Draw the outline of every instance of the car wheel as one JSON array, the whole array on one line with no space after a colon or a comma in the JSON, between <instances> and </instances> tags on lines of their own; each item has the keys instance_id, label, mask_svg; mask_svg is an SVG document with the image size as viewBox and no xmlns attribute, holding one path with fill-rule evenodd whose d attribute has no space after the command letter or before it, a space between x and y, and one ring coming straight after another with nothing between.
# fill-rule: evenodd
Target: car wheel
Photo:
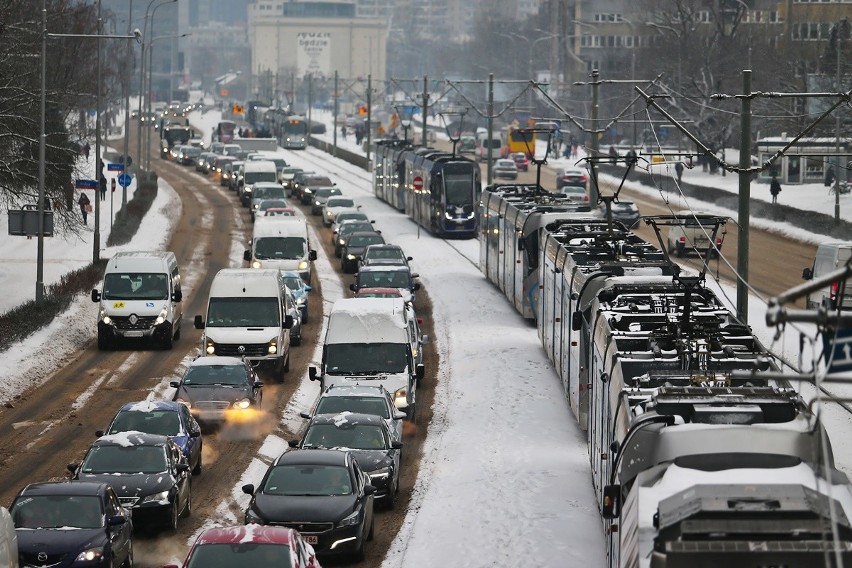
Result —
<instances>
[{"instance_id":1,"label":"car wheel","mask_svg":"<svg viewBox=\"0 0 852 568\"><path fill-rule=\"evenodd\" d=\"M375 516L371 517L371 521L369 531L366 538L367 541L372 541L374 537L374 517Z\"/></svg>"},{"instance_id":2,"label":"car wheel","mask_svg":"<svg viewBox=\"0 0 852 568\"><path fill-rule=\"evenodd\" d=\"M178 324L176 332L174 335L174 340L179 340L181 336L181 326L179 325Z\"/></svg>"},{"instance_id":3,"label":"car wheel","mask_svg":"<svg viewBox=\"0 0 852 568\"><path fill-rule=\"evenodd\" d=\"M308 322L308 311L307 307L306 307L302 314L302 322L303 324L307 324Z\"/></svg>"},{"instance_id":4,"label":"car wheel","mask_svg":"<svg viewBox=\"0 0 852 568\"><path fill-rule=\"evenodd\" d=\"M679 242L676 246L676 256L679 257L683 257L685 254L685 248L684 244Z\"/></svg>"},{"instance_id":5,"label":"car wheel","mask_svg":"<svg viewBox=\"0 0 852 568\"><path fill-rule=\"evenodd\" d=\"M395 506L396 498L398 491L398 478L394 481L392 477L392 484L386 498L385 507L388 510L393 510Z\"/></svg>"},{"instance_id":6,"label":"car wheel","mask_svg":"<svg viewBox=\"0 0 852 568\"><path fill-rule=\"evenodd\" d=\"M181 513L181 517L187 518L191 515L192 509L192 493L191 482L188 489L188 493L186 503L182 512Z\"/></svg>"},{"instance_id":7,"label":"car wheel","mask_svg":"<svg viewBox=\"0 0 852 568\"><path fill-rule=\"evenodd\" d=\"M127 556L123 565L124 568L133 568L134 561L133 552L133 548L132 541L128 543L128 552Z\"/></svg>"},{"instance_id":8,"label":"car wheel","mask_svg":"<svg viewBox=\"0 0 852 568\"><path fill-rule=\"evenodd\" d=\"M301 345L301 335L295 337L291 337L291 344L295 346L297 346Z\"/></svg>"},{"instance_id":9,"label":"car wheel","mask_svg":"<svg viewBox=\"0 0 852 568\"><path fill-rule=\"evenodd\" d=\"M103 351L106 350L110 350L112 347L112 341L106 334L98 332L98 349Z\"/></svg>"},{"instance_id":10,"label":"car wheel","mask_svg":"<svg viewBox=\"0 0 852 568\"><path fill-rule=\"evenodd\" d=\"M172 532L176 532L178 525L178 520L180 515L178 499L176 494L175 500L169 508L168 529Z\"/></svg>"},{"instance_id":11,"label":"car wheel","mask_svg":"<svg viewBox=\"0 0 852 568\"><path fill-rule=\"evenodd\" d=\"M199 452L198 459L196 464L192 470L192 475L200 475L202 472L203 446L199 448Z\"/></svg>"},{"instance_id":12,"label":"car wheel","mask_svg":"<svg viewBox=\"0 0 852 568\"><path fill-rule=\"evenodd\" d=\"M171 350L173 346L173 336L170 330L165 336L162 341L161 345L162 349L167 350Z\"/></svg>"},{"instance_id":13,"label":"car wheel","mask_svg":"<svg viewBox=\"0 0 852 568\"><path fill-rule=\"evenodd\" d=\"M285 362L283 368L283 373L285 373L289 372L290 368L290 363L289 350L285 357Z\"/></svg>"}]
</instances>

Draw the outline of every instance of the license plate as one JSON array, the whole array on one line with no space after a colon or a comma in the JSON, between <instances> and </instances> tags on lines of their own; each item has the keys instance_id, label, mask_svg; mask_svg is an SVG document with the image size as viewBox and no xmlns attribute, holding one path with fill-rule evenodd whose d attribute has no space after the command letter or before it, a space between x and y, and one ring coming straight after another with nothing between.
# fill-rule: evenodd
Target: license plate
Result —
<instances>
[{"instance_id":1,"label":"license plate","mask_svg":"<svg viewBox=\"0 0 852 568\"><path fill-rule=\"evenodd\" d=\"M143 337L143 332L141 331L127 331L123 333L125 337Z\"/></svg>"},{"instance_id":2,"label":"license plate","mask_svg":"<svg viewBox=\"0 0 852 568\"><path fill-rule=\"evenodd\" d=\"M309 544L313 545L318 543L318 536L314 535L303 535L303 540L308 544Z\"/></svg>"}]
</instances>

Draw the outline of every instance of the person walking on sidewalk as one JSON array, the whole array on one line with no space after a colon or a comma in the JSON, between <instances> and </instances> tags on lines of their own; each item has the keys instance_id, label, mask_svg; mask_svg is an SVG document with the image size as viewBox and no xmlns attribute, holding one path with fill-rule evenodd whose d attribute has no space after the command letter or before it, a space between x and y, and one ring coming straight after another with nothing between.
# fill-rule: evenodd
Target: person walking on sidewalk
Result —
<instances>
[{"instance_id":1,"label":"person walking on sidewalk","mask_svg":"<svg viewBox=\"0 0 852 568\"><path fill-rule=\"evenodd\" d=\"M107 192L107 181L103 173L101 173L99 183L100 195L101 201L105 201Z\"/></svg>"},{"instance_id":2,"label":"person walking on sidewalk","mask_svg":"<svg viewBox=\"0 0 852 568\"><path fill-rule=\"evenodd\" d=\"M88 197L85 192L81 192L78 202L81 212L84 224L87 224L87 217L89 210L91 207L90 201Z\"/></svg>"},{"instance_id":3,"label":"person walking on sidewalk","mask_svg":"<svg viewBox=\"0 0 852 568\"><path fill-rule=\"evenodd\" d=\"M771 179L770 187L770 191L772 198L772 204L777 204L777 198L782 189L780 183L774 174Z\"/></svg>"},{"instance_id":4,"label":"person walking on sidewalk","mask_svg":"<svg viewBox=\"0 0 852 568\"><path fill-rule=\"evenodd\" d=\"M676 172L677 182L679 186L681 184L684 167L683 163L681 161L677 161L679 162L676 162L674 167Z\"/></svg>"}]
</instances>

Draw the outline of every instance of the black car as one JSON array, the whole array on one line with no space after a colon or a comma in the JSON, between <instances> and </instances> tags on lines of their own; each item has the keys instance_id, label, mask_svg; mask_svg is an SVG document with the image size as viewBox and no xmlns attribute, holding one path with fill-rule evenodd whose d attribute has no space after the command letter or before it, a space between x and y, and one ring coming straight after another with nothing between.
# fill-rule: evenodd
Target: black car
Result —
<instances>
[{"instance_id":1,"label":"black car","mask_svg":"<svg viewBox=\"0 0 852 568\"><path fill-rule=\"evenodd\" d=\"M345 236L345 243L341 252L341 270L345 273L352 273L357 272L361 255L363 255L368 246L385 244L384 238L379 234L373 231L368 232L352 232Z\"/></svg>"},{"instance_id":2,"label":"black car","mask_svg":"<svg viewBox=\"0 0 852 568\"><path fill-rule=\"evenodd\" d=\"M413 260L411 256L406 256L402 248L399 245L385 244L379 245L371 245L366 248L360 259L360 266L389 265L393 265L408 266L409 261Z\"/></svg>"},{"instance_id":3,"label":"black car","mask_svg":"<svg viewBox=\"0 0 852 568\"><path fill-rule=\"evenodd\" d=\"M203 423L212 423L226 421L231 414L241 414L252 409L261 409L263 384L259 379L253 367L245 360L234 357L216 356L205 356L197 358L191 362L181 380L170 382L170 386L176 389L173 399L187 406L195 417Z\"/></svg>"},{"instance_id":4,"label":"black car","mask_svg":"<svg viewBox=\"0 0 852 568\"><path fill-rule=\"evenodd\" d=\"M335 248L335 256L339 258L341 257L343 247L345 244L345 238L348 233L355 232L375 232L380 234L380 231L376 231L372 224L372 221L367 221L351 220L343 222L340 226L334 242Z\"/></svg>"},{"instance_id":5,"label":"black car","mask_svg":"<svg viewBox=\"0 0 852 568\"><path fill-rule=\"evenodd\" d=\"M271 464L258 488L251 484L242 486L243 492L252 496L245 517L245 524L272 524L297 529L319 554L336 555L352 555L359 559L363 559L365 542L372 539L374 518L374 495L376 489L350 452L317 449L309 451L286 451Z\"/></svg>"},{"instance_id":6,"label":"black car","mask_svg":"<svg viewBox=\"0 0 852 568\"><path fill-rule=\"evenodd\" d=\"M360 414L348 411L335 414L320 414L312 417L302 440L292 440L289 445L302 449L344 449L350 451L363 471L369 476L370 482L376 489L375 498L381 500L387 508L392 508L398 491L402 441L394 440L392 434L388 429L387 422L380 416L369 414Z\"/></svg>"},{"instance_id":7,"label":"black car","mask_svg":"<svg viewBox=\"0 0 852 568\"><path fill-rule=\"evenodd\" d=\"M611 202L611 208L613 220L621 222L626 228L632 228L638 225L641 217L639 210L635 203L630 201ZM606 214L606 209L605 205L601 205L601 213L605 218Z\"/></svg>"},{"instance_id":8,"label":"black car","mask_svg":"<svg viewBox=\"0 0 852 568\"><path fill-rule=\"evenodd\" d=\"M364 266L357 272L355 282L350 285L350 290L357 293L360 288L396 288L400 290L403 300L414 303L416 291L420 289L420 283L415 281L419 274L411 272L410 267L406 266L379 265L375 266Z\"/></svg>"},{"instance_id":9,"label":"black car","mask_svg":"<svg viewBox=\"0 0 852 568\"><path fill-rule=\"evenodd\" d=\"M312 190L312 193L309 202L311 205L311 213L314 215L321 215L323 207L330 197L343 195L342 194L341 190L335 187L320 187ZM303 196L302 203L306 204Z\"/></svg>"},{"instance_id":10,"label":"black car","mask_svg":"<svg viewBox=\"0 0 852 568\"><path fill-rule=\"evenodd\" d=\"M113 489L106 483L60 481L35 483L26 486L16 496L10 509L16 531L18 552L21 568L32 566L49 566L53 568L66 568L81 566L102 568L133 565L133 547L132 542L133 526L129 512L122 507Z\"/></svg>"},{"instance_id":11,"label":"black car","mask_svg":"<svg viewBox=\"0 0 852 568\"><path fill-rule=\"evenodd\" d=\"M285 188L291 192L291 196L301 200L303 186L306 178L315 177L318 175L316 172L303 170L295 173L293 177L289 180Z\"/></svg>"},{"instance_id":12,"label":"black car","mask_svg":"<svg viewBox=\"0 0 852 568\"><path fill-rule=\"evenodd\" d=\"M152 526L164 525L172 531L176 530L179 516L188 516L191 511L191 476L186 458L174 441L165 436L133 432L127 432L101 437L93 443L80 464L71 463L67 466L74 480L108 483L113 487L122 505L131 510L135 521L140 524L146 521Z\"/></svg>"}]
</instances>

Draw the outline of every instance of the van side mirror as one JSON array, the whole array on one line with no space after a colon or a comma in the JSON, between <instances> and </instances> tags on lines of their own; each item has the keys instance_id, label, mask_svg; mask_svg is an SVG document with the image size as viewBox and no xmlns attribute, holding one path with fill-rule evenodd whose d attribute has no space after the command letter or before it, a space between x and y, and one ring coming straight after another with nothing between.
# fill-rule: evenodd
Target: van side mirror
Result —
<instances>
[{"instance_id":1,"label":"van side mirror","mask_svg":"<svg viewBox=\"0 0 852 568\"><path fill-rule=\"evenodd\" d=\"M357 292L357 289L355 284L354 283L349 285L349 290L355 292Z\"/></svg>"},{"instance_id":2,"label":"van side mirror","mask_svg":"<svg viewBox=\"0 0 852 568\"><path fill-rule=\"evenodd\" d=\"M169 384L170 387L175 388L179 388L180 386L180 381L170 381Z\"/></svg>"},{"instance_id":3,"label":"van side mirror","mask_svg":"<svg viewBox=\"0 0 852 568\"><path fill-rule=\"evenodd\" d=\"M308 255L309 261L313 261L317 260L317 254L315 250L310 250Z\"/></svg>"},{"instance_id":4,"label":"van side mirror","mask_svg":"<svg viewBox=\"0 0 852 568\"><path fill-rule=\"evenodd\" d=\"M245 250L244 252L243 259L246 261L251 261L251 250Z\"/></svg>"},{"instance_id":5,"label":"van side mirror","mask_svg":"<svg viewBox=\"0 0 852 568\"><path fill-rule=\"evenodd\" d=\"M420 364L416 365L416 377L418 381L422 380L425 374L425 367L423 364Z\"/></svg>"},{"instance_id":6,"label":"van side mirror","mask_svg":"<svg viewBox=\"0 0 852 568\"><path fill-rule=\"evenodd\" d=\"M603 490L602 511L602 517L605 519L614 519L619 517L620 499L620 495L621 489L620 485L606 485Z\"/></svg>"},{"instance_id":7,"label":"van side mirror","mask_svg":"<svg viewBox=\"0 0 852 568\"><path fill-rule=\"evenodd\" d=\"M294 323L293 318L291 315L286 315L284 319L284 323L283 328L286 329L291 329Z\"/></svg>"},{"instance_id":8,"label":"van side mirror","mask_svg":"<svg viewBox=\"0 0 852 568\"><path fill-rule=\"evenodd\" d=\"M813 272L811 268L804 268L802 274L802 278L805 280L809 280L813 278ZM93 290L93 300L96 301L98 300L94 300L94 296L95 290Z\"/></svg>"},{"instance_id":9,"label":"van side mirror","mask_svg":"<svg viewBox=\"0 0 852 568\"><path fill-rule=\"evenodd\" d=\"M177 303L181 302L182 300L182 292L180 289L176 289L173 293L172 296L172 300Z\"/></svg>"},{"instance_id":10,"label":"van side mirror","mask_svg":"<svg viewBox=\"0 0 852 568\"><path fill-rule=\"evenodd\" d=\"M415 292L416 291L420 290L421 286L421 284L419 283L415 283L412 288Z\"/></svg>"},{"instance_id":11,"label":"van side mirror","mask_svg":"<svg viewBox=\"0 0 852 568\"><path fill-rule=\"evenodd\" d=\"M100 301L101 297L101 296L100 292L96 289L92 289L91 294L91 300L96 303Z\"/></svg>"},{"instance_id":12,"label":"van side mirror","mask_svg":"<svg viewBox=\"0 0 852 568\"><path fill-rule=\"evenodd\" d=\"M308 368L309 380L314 381L318 380L319 375L318 373L318 369L314 366L309 366Z\"/></svg>"},{"instance_id":13,"label":"van side mirror","mask_svg":"<svg viewBox=\"0 0 852 568\"><path fill-rule=\"evenodd\" d=\"M205 324L203 319L201 315L196 315L194 318L194 327L197 329L203 329L205 328Z\"/></svg>"}]
</instances>

